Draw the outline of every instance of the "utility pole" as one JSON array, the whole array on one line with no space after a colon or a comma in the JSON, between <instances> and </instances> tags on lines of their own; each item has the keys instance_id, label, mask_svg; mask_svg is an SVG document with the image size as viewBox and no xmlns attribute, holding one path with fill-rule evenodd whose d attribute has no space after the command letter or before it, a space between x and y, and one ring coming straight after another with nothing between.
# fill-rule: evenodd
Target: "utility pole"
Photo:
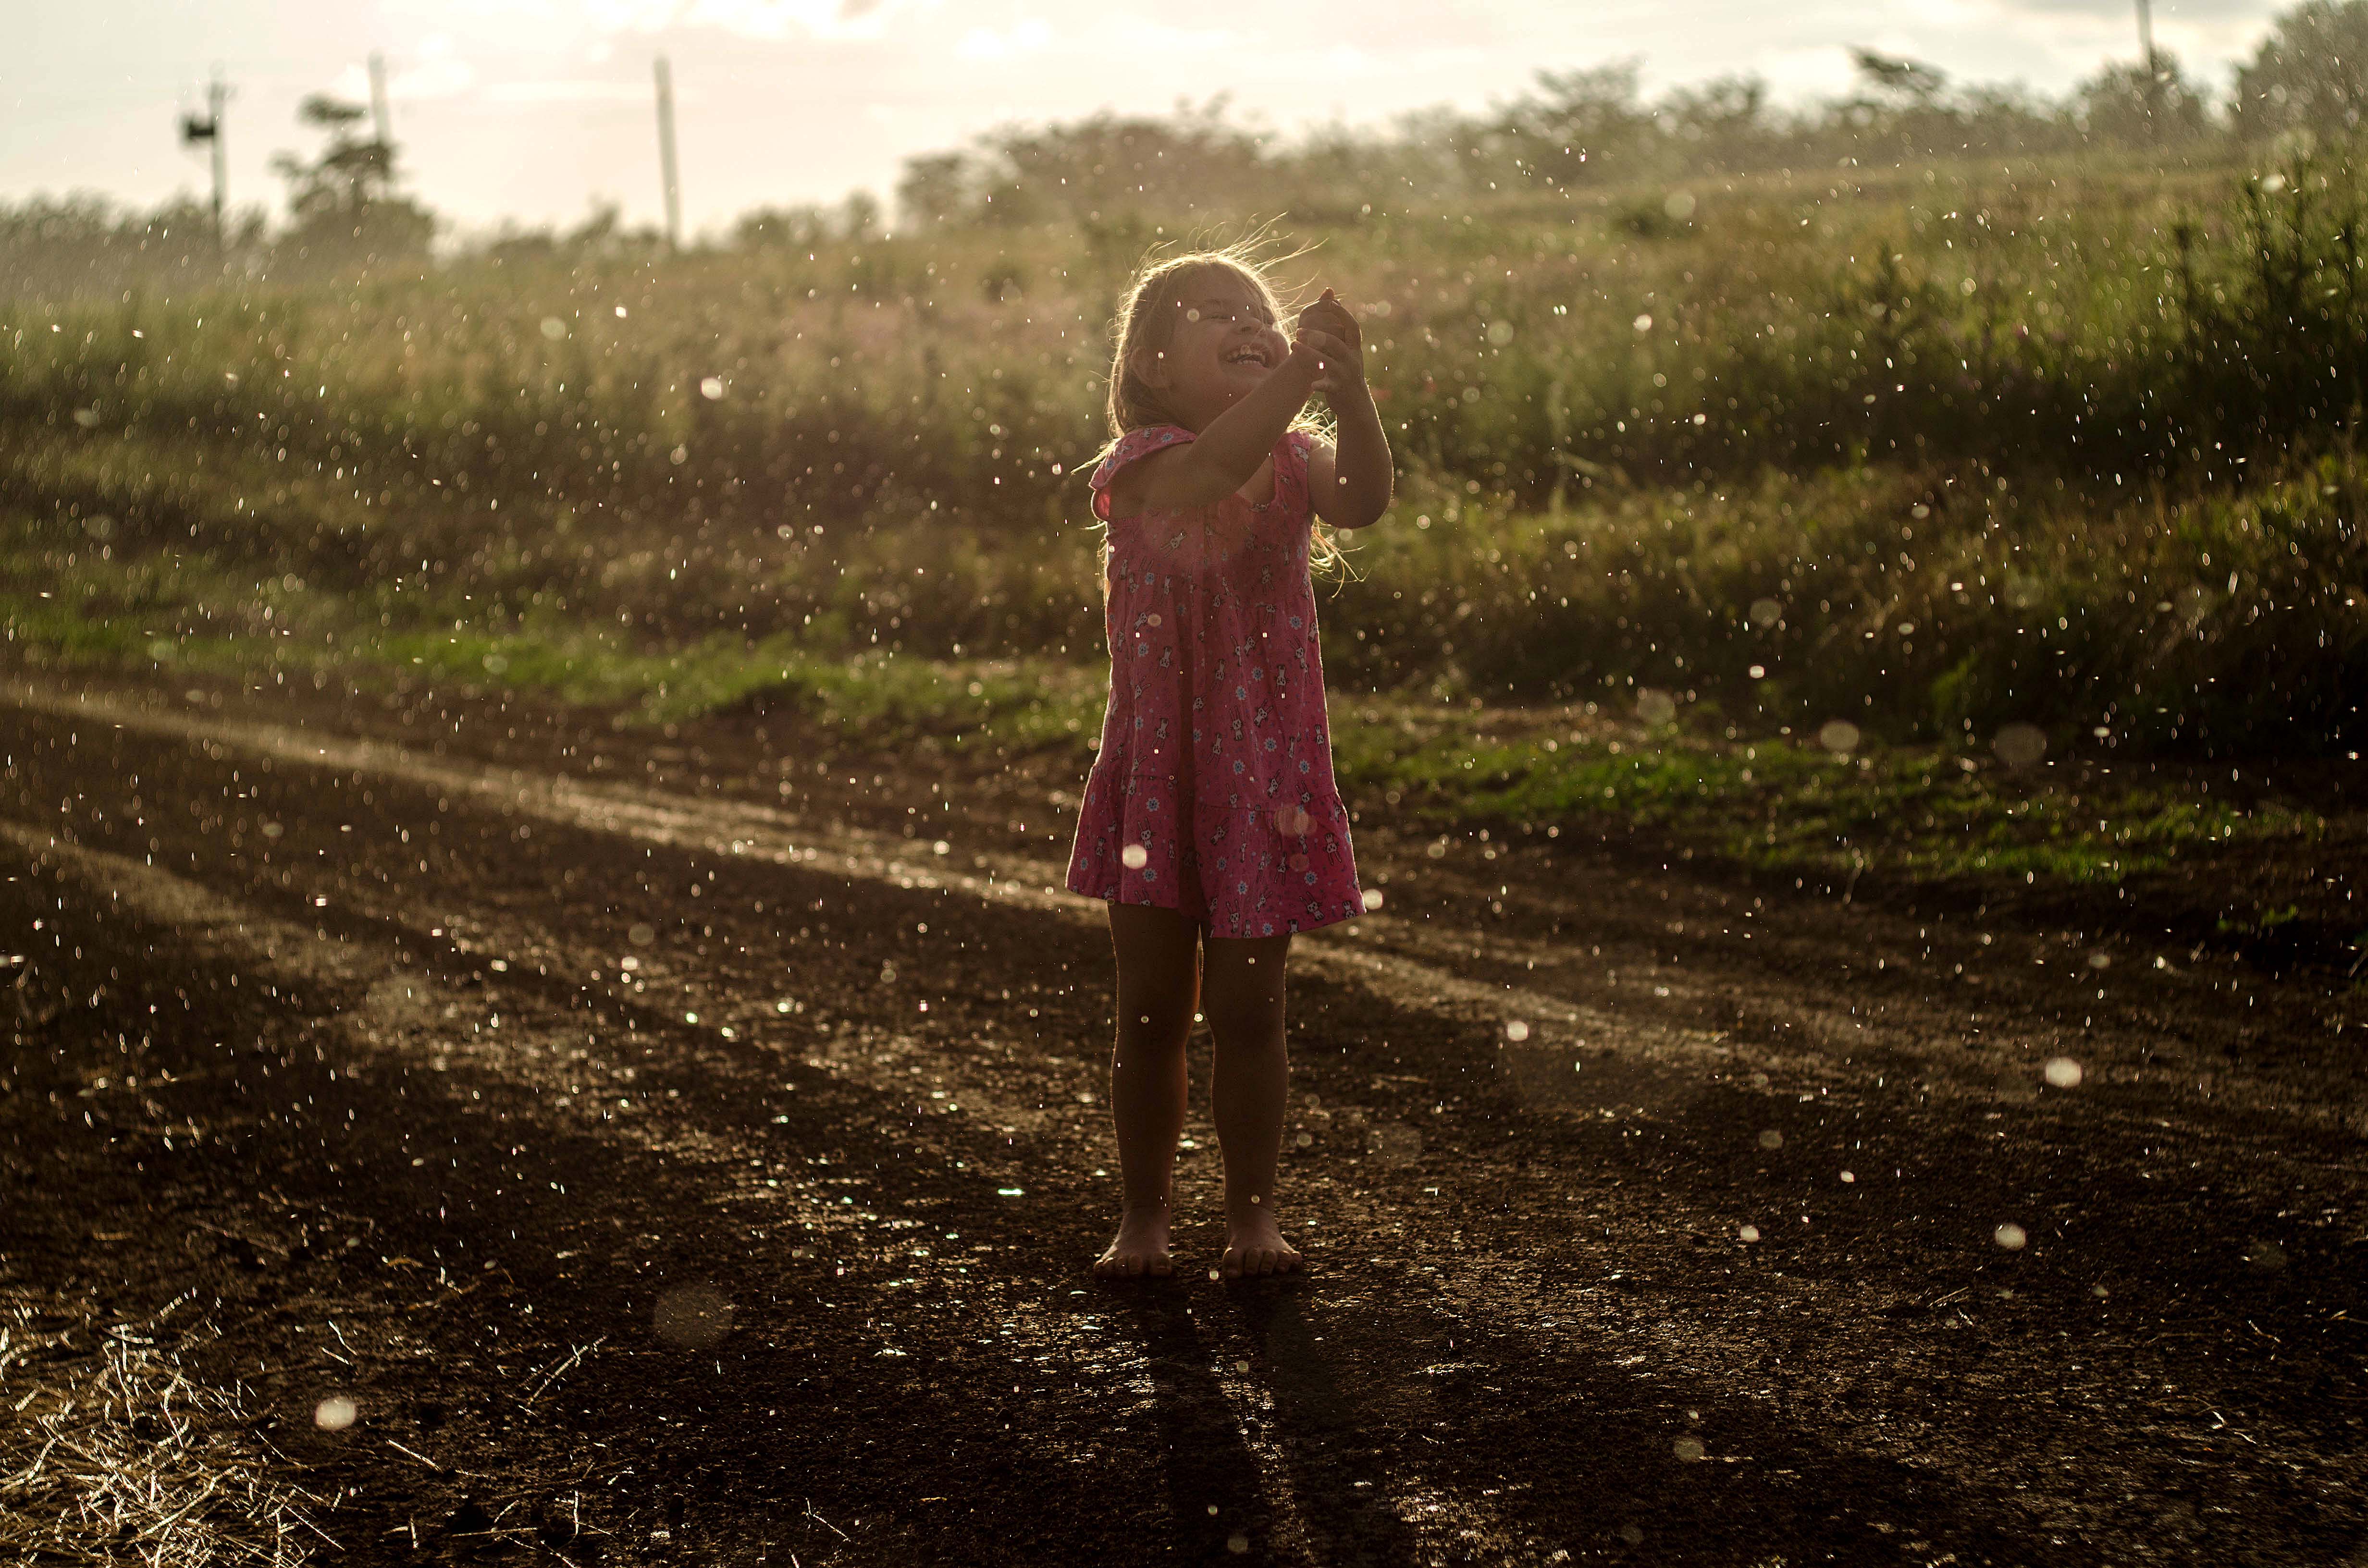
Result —
<instances>
[{"instance_id":1,"label":"utility pole","mask_svg":"<svg viewBox=\"0 0 2368 1568\"><path fill-rule=\"evenodd\" d=\"M182 125L184 145L203 142L210 143L212 180L212 217L218 253L226 251L225 214L227 180L224 111L231 92L217 66L208 86L208 113L202 119L195 115L184 115Z\"/></svg>"},{"instance_id":2,"label":"utility pole","mask_svg":"<svg viewBox=\"0 0 2368 1568\"><path fill-rule=\"evenodd\" d=\"M392 149L391 119L386 87L386 78L382 54L373 51L369 58L371 106L376 141L383 147Z\"/></svg>"},{"instance_id":3,"label":"utility pole","mask_svg":"<svg viewBox=\"0 0 2368 1568\"><path fill-rule=\"evenodd\" d=\"M659 146L666 213L667 241L670 249L679 249L680 210L679 189L675 135L673 94L669 63L664 56L658 56L655 63Z\"/></svg>"},{"instance_id":4,"label":"utility pole","mask_svg":"<svg viewBox=\"0 0 2368 1568\"><path fill-rule=\"evenodd\" d=\"M2151 26L2150 0L2135 0L2145 73L2145 100L2150 135L2157 142L2163 139L2164 129L2161 123L2161 74Z\"/></svg>"}]
</instances>

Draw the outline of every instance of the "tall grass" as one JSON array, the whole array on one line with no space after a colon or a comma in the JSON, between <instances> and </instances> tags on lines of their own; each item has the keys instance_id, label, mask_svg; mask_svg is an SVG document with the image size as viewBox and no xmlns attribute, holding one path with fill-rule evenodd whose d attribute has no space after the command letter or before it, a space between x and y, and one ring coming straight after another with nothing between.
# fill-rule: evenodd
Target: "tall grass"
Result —
<instances>
[{"instance_id":1,"label":"tall grass","mask_svg":"<svg viewBox=\"0 0 2368 1568\"><path fill-rule=\"evenodd\" d=\"M2012 720L2147 746L2356 745L2364 688L2360 472L2346 443L2368 354L2354 288L2360 189L2342 173L2096 176L2035 165L1754 179L1507 200L1474 210L1344 212L1295 269L1357 302L1403 476L1399 506L1360 547L1326 615L1335 679L1462 696L1666 693L1709 722L1774 730L1843 718L1878 733L1977 736ZM1002 656L1093 653L1100 611L1077 470L1098 446L1103 320L1143 244L1180 236L1119 222L983 230L665 259L510 248L406 278L0 309L0 502L22 518L2 586L168 557L229 580L295 578L347 597L378 628L594 636L643 651L709 643ZM252 620L260 598L209 608Z\"/></svg>"}]
</instances>

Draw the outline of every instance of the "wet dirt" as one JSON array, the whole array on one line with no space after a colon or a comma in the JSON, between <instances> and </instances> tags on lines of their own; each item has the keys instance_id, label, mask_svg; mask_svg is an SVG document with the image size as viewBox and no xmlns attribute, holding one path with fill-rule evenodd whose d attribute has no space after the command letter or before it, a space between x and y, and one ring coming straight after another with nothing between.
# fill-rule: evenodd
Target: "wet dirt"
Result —
<instances>
[{"instance_id":1,"label":"wet dirt","mask_svg":"<svg viewBox=\"0 0 2368 1568\"><path fill-rule=\"evenodd\" d=\"M2045 910L1852 900L1596 842L1400 833L1367 805L1358 849L1380 911L1297 944L1282 1210L1312 1268L1296 1281L1224 1284L1202 1040L1180 1169L1178 1281L1103 1286L1087 1276L1116 1207L1105 1096L1110 966L1099 908L1057 891L1076 781L1042 766L850 757L777 716L666 738L492 704L16 687L0 709L0 1023L13 1040L0 1090L0 1288L92 1300L114 1321L200 1312L188 1374L245 1395L250 1443L309 1494L323 1560L896 1563L928 1562L2348 1563L2368 1550L2361 1004L2342 975L2278 975L2161 940L2138 914L2067 929Z\"/></svg>"}]
</instances>

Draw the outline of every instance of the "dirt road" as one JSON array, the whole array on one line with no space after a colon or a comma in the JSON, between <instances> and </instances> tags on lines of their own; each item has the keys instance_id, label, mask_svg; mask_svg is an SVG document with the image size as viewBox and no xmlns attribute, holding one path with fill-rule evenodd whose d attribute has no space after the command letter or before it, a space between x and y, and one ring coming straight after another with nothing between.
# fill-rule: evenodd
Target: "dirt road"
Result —
<instances>
[{"instance_id":1,"label":"dirt road","mask_svg":"<svg viewBox=\"0 0 2368 1568\"><path fill-rule=\"evenodd\" d=\"M1168 1286L1099 1286L1085 1272L1114 1213L1104 1088L1110 970L1098 908L1053 891L1068 832L1057 779L829 766L808 739L726 725L674 744L501 712L16 689L0 710L0 982L17 982L0 1114L0 1278L20 1355L0 1385L11 1403L105 1328L173 1348L189 1382L242 1414L205 1438L302 1493L256 1550L363 1562L549 1552L572 1562L1019 1563L1209 1560L1303 1563L2368 1563L2366 1093L2351 998L2150 941L2142 915L2077 932L1967 908L1873 907L1534 833L1448 841L1394 832L1366 803L1359 856L1383 909L1298 945L1284 1212L1314 1265L1302 1282L1227 1286L1202 1277L1220 1238L1201 1042L1178 1197L1184 1278ZM216 1493L176 1525L245 1540L270 1522Z\"/></svg>"}]
</instances>

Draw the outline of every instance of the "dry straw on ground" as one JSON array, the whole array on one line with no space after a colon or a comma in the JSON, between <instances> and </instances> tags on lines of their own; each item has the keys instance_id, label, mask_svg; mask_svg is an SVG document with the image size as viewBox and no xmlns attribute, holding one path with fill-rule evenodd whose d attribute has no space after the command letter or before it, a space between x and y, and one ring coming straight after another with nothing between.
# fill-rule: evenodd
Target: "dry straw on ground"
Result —
<instances>
[{"instance_id":1,"label":"dry straw on ground","mask_svg":"<svg viewBox=\"0 0 2368 1568\"><path fill-rule=\"evenodd\" d=\"M185 1298L142 1322L108 1324L92 1304L19 1289L0 1296L0 1560L32 1563L300 1564L328 1542L305 1510L317 1500L273 1474L289 1467L268 1462L252 1429L242 1390L212 1388L189 1377L184 1360L219 1332L203 1323L173 1324Z\"/></svg>"}]
</instances>

